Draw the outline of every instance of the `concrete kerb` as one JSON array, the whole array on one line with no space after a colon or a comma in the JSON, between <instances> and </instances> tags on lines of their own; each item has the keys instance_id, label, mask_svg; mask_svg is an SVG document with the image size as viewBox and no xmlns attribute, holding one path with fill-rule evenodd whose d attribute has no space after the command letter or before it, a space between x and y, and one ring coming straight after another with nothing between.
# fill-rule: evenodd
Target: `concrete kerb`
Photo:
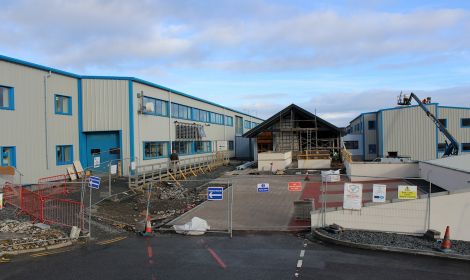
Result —
<instances>
[{"instance_id":1,"label":"concrete kerb","mask_svg":"<svg viewBox=\"0 0 470 280\"><path fill-rule=\"evenodd\" d=\"M441 258L459 260L466 261L470 261L470 255L451 254L434 251L429 251L413 249L386 246L378 245L373 245L360 243L356 243L348 241L340 240L333 238L321 233L316 229L312 229L312 234L318 239L324 242L347 247L370 250L390 252L417 255L427 256Z\"/></svg>"},{"instance_id":2,"label":"concrete kerb","mask_svg":"<svg viewBox=\"0 0 470 280\"><path fill-rule=\"evenodd\" d=\"M70 246L74 244L75 243L70 240L66 241L68 242L58 244L50 245L32 249L19 250L4 252L0 252L0 257L12 255L15 256L24 254L33 253L44 251L54 250Z\"/></svg>"}]
</instances>

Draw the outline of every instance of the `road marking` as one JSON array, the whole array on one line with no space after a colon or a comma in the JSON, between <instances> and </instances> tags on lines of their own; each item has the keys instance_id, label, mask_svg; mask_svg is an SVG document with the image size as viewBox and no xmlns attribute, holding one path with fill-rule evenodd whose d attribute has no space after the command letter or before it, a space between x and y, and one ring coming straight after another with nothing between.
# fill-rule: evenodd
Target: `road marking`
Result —
<instances>
[{"instance_id":1,"label":"road marking","mask_svg":"<svg viewBox=\"0 0 470 280\"><path fill-rule=\"evenodd\" d=\"M305 254L305 250L301 250L300 253L300 258L303 258Z\"/></svg>"},{"instance_id":2,"label":"road marking","mask_svg":"<svg viewBox=\"0 0 470 280\"><path fill-rule=\"evenodd\" d=\"M127 236L121 236L119 237L118 237L108 240L97 242L97 244L101 245L105 245L109 244L123 240L127 238Z\"/></svg>"},{"instance_id":3,"label":"road marking","mask_svg":"<svg viewBox=\"0 0 470 280\"><path fill-rule=\"evenodd\" d=\"M44 252L33 254L30 256L35 258L37 257L41 257L51 255L67 252L73 250L71 249L68 249L64 250L60 250Z\"/></svg>"},{"instance_id":4,"label":"road marking","mask_svg":"<svg viewBox=\"0 0 470 280\"><path fill-rule=\"evenodd\" d=\"M225 263L222 260L216 253L214 250L208 247L207 249L212 256L214 258L221 268L225 269L226 267Z\"/></svg>"},{"instance_id":5,"label":"road marking","mask_svg":"<svg viewBox=\"0 0 470 280\"><path fill-rule=\"evenodd\" d=\"M9 263L11 260L7 258L3 257L1 258L0 259L0 263Z\"/></svg>"},{"instance_id":6,"label":"road marking","mask_svg":"<svg viewBox=\"0 0 470 280\"><path fill-rule=\"evenodd\" d=\"M298 260L297 263L297 268L301 268L302 266L303 260Z\"/></svg>"}]
</instances>

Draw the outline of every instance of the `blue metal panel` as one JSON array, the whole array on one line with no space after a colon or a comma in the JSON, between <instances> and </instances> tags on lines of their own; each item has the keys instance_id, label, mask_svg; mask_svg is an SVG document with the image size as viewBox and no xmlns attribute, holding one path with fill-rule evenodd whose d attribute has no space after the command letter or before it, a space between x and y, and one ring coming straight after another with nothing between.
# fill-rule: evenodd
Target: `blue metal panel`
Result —
<instances>
[{"instance_id":1,"label":"blue metal panel","mask_svg":"<svg viewBox=\"0 0 470 280\"><path fill-rule=\"evenodd\" d=\"M83 104L82 97L83 99L82 92L82 80L78 78L77 82L78 90L78 125L79 147L79 159L82 166L86 166L87 161L86 156L87 152L86 151L86 138L84 133L83 132Z\"/></svg>"},{"instance_id":2,"label":"blue metal panel","mask_svg":"<svg viewBox=\"0 0 470 280\"><path fill-rule=\"evenodd\" d=\"M120 140L119 131L107 131L103 132L93 132L85 133L86 137L86 164L84 167L93 167L93 158L99 155L101 163L109 162L111 160L115 160L120 159L121 155L121 147ZM111 152L118 148L120 148L119 153Z\"/></svg>"},{"instance_id":3,"label":"blue metal panel","mask_svg":"<svg viewBox=\"0 0 470 280\"><path fill-rule=\"evenodd\" d=\"M135 161L134 146L134 116L133 111L134 113L134 108L133 103L134 105L133 98L133 81L129 79L128 83L129 95L128 94L129 102L129 113L128 111L129 117L129 148L131 161Z\"/></svg>"}]
</instances>

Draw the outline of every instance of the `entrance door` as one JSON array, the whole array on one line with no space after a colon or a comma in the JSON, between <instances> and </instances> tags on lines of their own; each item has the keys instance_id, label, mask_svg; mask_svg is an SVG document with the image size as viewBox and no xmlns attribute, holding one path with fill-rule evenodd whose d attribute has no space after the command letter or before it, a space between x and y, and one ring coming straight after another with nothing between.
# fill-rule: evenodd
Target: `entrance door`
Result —
<instances>
[{"instance_id":1,"label":"entrance door","mask_svg":"<svg viewBox=\"0 0 470 280\"><path fill-rule=\"evenodd\" d=\"M87 167L94 167L94 158L99 157L100 165L100 169L107 169L109 161L113 160L114 165L115 164L115 160L120 159L121 148L120 141L119 132L93 132L89 133L86 133L86 139Z\"/></svg>"}]
</instances>

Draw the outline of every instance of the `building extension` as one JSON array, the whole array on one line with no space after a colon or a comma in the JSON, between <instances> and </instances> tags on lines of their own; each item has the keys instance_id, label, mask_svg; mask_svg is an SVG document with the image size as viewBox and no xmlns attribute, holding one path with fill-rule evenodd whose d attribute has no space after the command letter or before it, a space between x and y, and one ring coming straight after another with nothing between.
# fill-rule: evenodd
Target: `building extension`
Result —
<instances>
[{"instance_id":1,"label":"building extension","mask_svg":"<svg viewBox=\"0 0 470 280\"><path fill-rule=\"evenodd\" d=\"M346 134L343 138L344 145L351 154L354 160L363 160L368 161L383 157L391 156L408 157L414 160L424 161L439 158L443 155L446 145L444 136L433 122L418 105L383 109L373 112L363 113L351 121L346 130ZM437 103L430 103L425 105L428 110L435 115L459 143L459 153L465 153L470 152L470 108L460 107L442 106Z\"/></svg>"},{"instance_id":2,"label":"building extension","mask_svg":"<svg viewBox=\"0 0 470 280\"><path fill-rule=\"evenodd\" d=\"M0 55L0 166L12 166L23 174L23 182L35 182L38 178L66 173L66 167L71 166L74 160L79 160L83 167L93 166L95 157L99 154L101 163L116 160L133 162L137 165L167 161L171 150L175 149L181 157L191 157L206 153L214 153L220 151L229 151L231 156L235 156L236 152L243 154L249 145L237 145L236 139L260 123L261 119L203 99L199 98L147 81L131 77L84 76Z\"/></svg>"}]
</instances>

